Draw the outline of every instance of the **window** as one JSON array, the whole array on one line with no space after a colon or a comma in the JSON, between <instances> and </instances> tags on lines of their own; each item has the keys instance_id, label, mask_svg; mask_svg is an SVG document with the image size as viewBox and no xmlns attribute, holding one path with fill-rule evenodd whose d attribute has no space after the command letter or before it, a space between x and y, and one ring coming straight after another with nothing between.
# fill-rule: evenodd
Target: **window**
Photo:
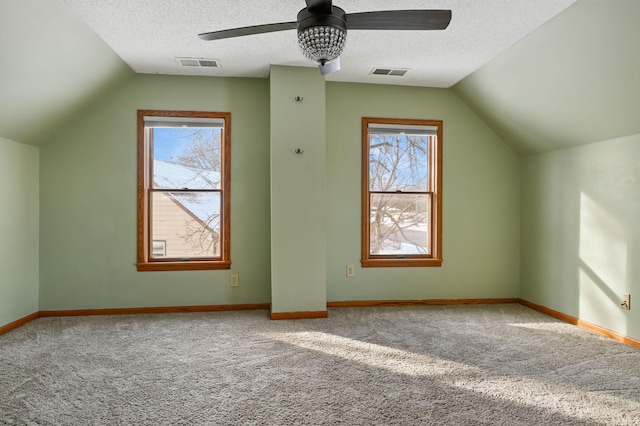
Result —
<instances>
[{"instance_id":1,"label":"window","mask_svg":"<svg viewBox=\"0 0 640 426\"><path fill-rule=\"evenodd\" d=\"M230 269L230 113L207 112L138 110L138 218L137 267L140 271Z\"/></svg>"},{"instance_id":2,"label":"window","mask_svg":"<svg viewBox=\"0 0 640 426\"><path fill-rule=\"evenodd\" d=\"M442 259L442 121L375 118L362 118L362 267L441 266Z\"/></svg>"},{"instance_id":3,"label":"window","mask_svg":"<svg viewBox=\"0 0 640 426\"><path fill-rule=\"evenodd\" d=\"M152 258L161 257L166 257L166 241L162 241L154 240L152 243Z\"/></svg>"}]
</instances>

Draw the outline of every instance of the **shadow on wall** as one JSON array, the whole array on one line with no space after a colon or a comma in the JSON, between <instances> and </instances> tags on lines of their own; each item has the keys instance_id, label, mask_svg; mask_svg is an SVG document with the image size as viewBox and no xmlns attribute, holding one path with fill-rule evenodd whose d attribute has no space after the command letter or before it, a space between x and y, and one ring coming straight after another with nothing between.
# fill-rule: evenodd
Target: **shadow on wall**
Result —
<instances>
[{"instance_id":1,"label":"shadow on wall","mask_svg":"<svg viewBox=\"0 0 640 426\"><path fill-rule=\"evenodd\" d=\"M578 265L579 311L581 319L584 315L591 316L598 324L615 324L621 327L620 332L628 333L628 318L625 310L621 309L620 304L621 295L629 292L630 284L628 279L629 263L629 245L627 241L627 234L624 224L602 205L582 191L580 195Z\"/></svg>"}]
</instances>

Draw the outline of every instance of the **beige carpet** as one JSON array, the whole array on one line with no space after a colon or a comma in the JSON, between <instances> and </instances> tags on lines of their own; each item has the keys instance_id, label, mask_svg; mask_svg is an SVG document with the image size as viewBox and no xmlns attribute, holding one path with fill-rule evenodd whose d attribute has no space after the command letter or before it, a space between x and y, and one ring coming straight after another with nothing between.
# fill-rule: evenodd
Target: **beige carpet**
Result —
<instances>
[{"instance_id":1,"label":"beige carpet","mask_svg":"<svg viewBox=\"0 0 640 426\"><path fill-rule=\"evenodd\" d=\"M640 425L640 351L563 323L519 305L507 305L358 308L330 309L328 319L271 322L266 311L55 318L42 318L0 337L0 425L493 425Z\"/></svg>"}]
</instances>

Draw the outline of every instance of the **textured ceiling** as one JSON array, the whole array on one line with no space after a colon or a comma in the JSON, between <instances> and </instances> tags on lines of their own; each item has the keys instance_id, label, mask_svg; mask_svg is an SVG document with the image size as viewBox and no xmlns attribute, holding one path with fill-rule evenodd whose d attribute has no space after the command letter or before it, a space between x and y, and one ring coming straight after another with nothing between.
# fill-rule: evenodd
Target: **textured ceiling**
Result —
<instances>
[{"instance_id":1,"label":"textured ceiling","mask_svg":"<svg viewBox=\"0 0 640 426\"><path fill-rule=\"evenodd\" d=\"M295 30L214 41L201 41L197 33L268 23L295 21L297 12L305 6L304 0L139 0L62 0L77 14L136 72L184 75L267 77L270 65L315 66L304 58L297 45ZM382 10L411 9L452 9L451 25L445 31L349 31L345 50L341 57L342 70L325 77L329 81L340 81L437 87L450 87L571 5L576 0L399 0L392 2L385 0L343 0L334 2L348 13ZM213 58L220 61L220 69L180 67L175 57ZM404 77L370 75L375 67L410 69Z\"/></svg>"}]
</instances>

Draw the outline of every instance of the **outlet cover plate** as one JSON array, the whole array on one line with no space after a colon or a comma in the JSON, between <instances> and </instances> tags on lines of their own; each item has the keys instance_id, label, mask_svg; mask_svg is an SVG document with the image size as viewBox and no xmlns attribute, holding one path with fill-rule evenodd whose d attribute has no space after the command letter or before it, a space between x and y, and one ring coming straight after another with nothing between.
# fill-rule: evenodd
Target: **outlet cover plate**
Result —
<instances>
[{"instance_id":1,"label":"outlet cover plate","mask_svg":"<svg viewBox=\"0 0 640 426\"><path fill-rule=\"evenodd\" d=\"M349 277L354 277L355 275L355 270L353 265L347 265L346 268L346 276Z\"/></svg>"},{"instance_id":2,"label":"outlet cover plate","mask_svg":"<svg viewBox=\"0 0 640 426\"><path fill-rule=\"evenodd\" d=\"M621 298L621 308L623 309L630 310L630 294L623 294Z\"/></svg>"}]
</instances>

